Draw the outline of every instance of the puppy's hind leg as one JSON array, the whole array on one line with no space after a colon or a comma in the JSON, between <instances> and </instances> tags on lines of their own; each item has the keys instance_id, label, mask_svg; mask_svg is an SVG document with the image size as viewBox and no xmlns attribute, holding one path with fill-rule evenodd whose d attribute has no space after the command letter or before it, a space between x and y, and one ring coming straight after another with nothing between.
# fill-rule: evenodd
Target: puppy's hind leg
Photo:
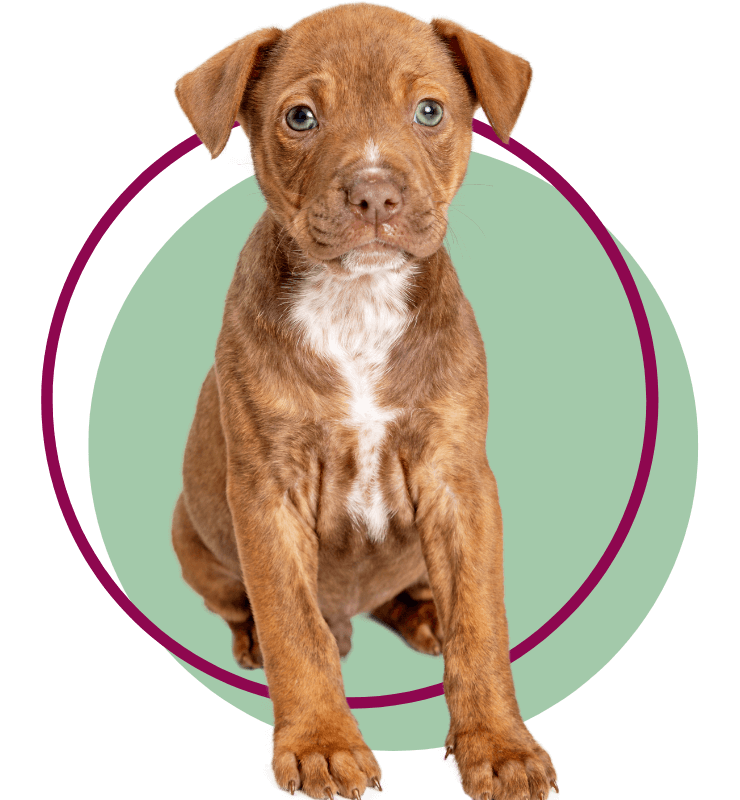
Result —
<instances>
[{"instance_id":1,"label":"puppy's hind leg","mask_svg":"<svg viewBox=\"0 0 740 800\"><path fill-rule=\"evenodd\" d=\"M413 649L429 655L440 655L442 651L442 628L428 583L424 582L410 587L392 599L371 612L371 616L400 634Z\"/></svg>"},{"instance_id":2,"label":"puppy's hind leg","mask_svg":"<svg viewBox=\"0 0 740 800\"><path fill-rule=\"evenodd\" d=\"M204 598L206 608L224 618L233 633L233 654L240 666L249 669L263 667L263 661L253 616L243 582L238 579L217 560L203 542L191 522L181 494L175 509L172 532L174 549L179 559L185 581Z\"/></svg>"}]
</instances>

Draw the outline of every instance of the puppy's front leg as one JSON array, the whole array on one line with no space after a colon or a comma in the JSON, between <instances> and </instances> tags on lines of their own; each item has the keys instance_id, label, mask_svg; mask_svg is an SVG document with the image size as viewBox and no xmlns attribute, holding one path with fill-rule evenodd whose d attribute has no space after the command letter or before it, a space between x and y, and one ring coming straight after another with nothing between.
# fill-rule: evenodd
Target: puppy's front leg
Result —
<instances>
[{"instance_id":1,"label":"puppy's front leg","mask_svg":"<svg viewBox=\"0 0 740 800\"><path fill-rule=\"evenodd\" d=\"M445 633L443 652L445 661L444 684L451 720L446 746L455 755L465 792L476 800L542 800L557 778L548 754L536 743L522 721L515 697L509 658L509 645L503 593L503 546L502 523L496 483L483 455L478 463L450 464L449 453L461 450L451 447L443 456L439 451L422 462L416 471L411 490L416 494L417 522L434 597Z\"/></svg>"},{"instance_id":2,"label":"puppy's front leg","mask_svg":"<svg viewBox=\"0 0 740 800\"><path fill-rule=\"evenodd\" d=\"M258 491L243 460L229 457L228 495L247 592L254 614L275 718L273 767L278 785L292 793L299 788L311 797L328 799L335 793L356 798L380 779L380 769L373 755L364 742L345 698L337 643L320 612L317 597L318 540L315 533L299 513L287 494L262 479Z\"/></svg>"}]
</instances>

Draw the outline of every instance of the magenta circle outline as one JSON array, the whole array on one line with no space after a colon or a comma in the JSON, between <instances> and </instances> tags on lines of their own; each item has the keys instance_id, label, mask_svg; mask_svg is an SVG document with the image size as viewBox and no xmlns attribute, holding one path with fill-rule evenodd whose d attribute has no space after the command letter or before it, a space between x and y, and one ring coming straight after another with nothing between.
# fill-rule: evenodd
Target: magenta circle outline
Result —
<instances>
[{"instance_id":1,"label":"magenta circle outline","mask_svg":"<svg viewBox=\"0 0 740 800\"><path fill-rule=\"evenodd\" d=\"M151 181L177 160L202 144L197 135L192 135L174 147L146 168L116 199L97 223L82 247L65 281L52 317L44 355L41 388L41 418L46 458L54 491L68 527L87 564L112 598L133 621L175 656L208 675L235 688L269 698L268 686L232 673L204 659L178 643L151 621L127 596L112 578L98 558L83 531L72 506L63 478L56 445L53 400L53 381L61 329L76 285L95 248L120 213ZM640 459L633 487L622 517L608 546L591 572L569 600L541 627L510 650L511 663L521 658L557 630L585 601L606 573L625 541L643 498L652 465L657 435L659 396L656 356L649 322L635 281L618 247L591 207L561 175L526 147L512 139L505 145L489 125L473 118L472 131L498 145L528 165L553 186L571 205L587 224L607 254L619 278L628 300L637 329L643 360L646 394L645 425ZM347 698L350 708L378 708L415 702L440 696L444 693L442 683L394 694Z\"/></svg>"}]
</instances>

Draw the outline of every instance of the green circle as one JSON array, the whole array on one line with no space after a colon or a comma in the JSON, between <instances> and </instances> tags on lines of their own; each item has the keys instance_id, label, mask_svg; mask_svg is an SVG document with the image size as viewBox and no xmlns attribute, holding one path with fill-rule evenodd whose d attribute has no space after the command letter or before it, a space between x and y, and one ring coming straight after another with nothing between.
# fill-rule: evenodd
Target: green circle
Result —
<instances>
[{"instance_id":1,"label":"green circle","mask_svg":"<svg viewBox=\"0 0 740 800\"><path fill-rule=\"evenodd\" d=\"M582 219L553 187L524 171L480 154L472 154L467 178L451 207L446 241L467 297L471 300L486 345L490 399L488 457L499 484L504 519L506 595L511 644L516 645L544 623L571 596L593 568L616 530L635 478L644 431L644 377L638 337L628 301L610 261ZM96 513L108 553L128 597L160 628L196 654L232 672L242 672L231 656L231 635L227 627L184 582L170 540L171 515L181 488L181 461L200 386L212 363L226 293L240 250L265 205L253 176L221 195L184 224L151 261L128 296L111 331L97 374L90 417L90 474ZM646 308L656 350L660 390L660 415L654 463L642 505L621 552L591 596L553 635L513 665L518 700L525 720L547 709L581 686L612 658L642 622L668 578L685 533L694 492L697 460L696 414L688 368L669 316L645 275L620 244ZM392 633L362 616L354 624L353 649L342 665L347 696L390 694L442 682L442 659L418 654ZM442 746L449 720L443 696L413 704L354 711L369 747L403 751ZM270 701L224 684L181 662L189 671L221 697L258 719L273 722ZM265 683L263 670L241 674Z\"/></svg>"}]
</instances>

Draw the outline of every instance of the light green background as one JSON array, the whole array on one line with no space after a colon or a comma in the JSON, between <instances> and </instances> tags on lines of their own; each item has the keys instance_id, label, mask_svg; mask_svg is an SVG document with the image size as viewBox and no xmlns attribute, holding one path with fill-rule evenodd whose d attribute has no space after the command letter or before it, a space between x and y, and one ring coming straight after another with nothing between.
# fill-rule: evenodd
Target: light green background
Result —
<instances>
[{"instance_id":1,"label":"light green background","mask_svg":"<svg viewBox=\"0 0 740 800\"><path fill-rule=\"evenodd\" d=\"M505 529L506 598L512 646L536 630L573 594L595 565L613 535L631 491L639 459L644 423L644 378L638 338L628 302L611 263L583 221L549 184L502 162L473 153L466 181L452 206L446 242L486 342L491 406L487 454L499 482ZM264 683L263 671L242 672L232 659L229 630L184 583L170 541L171 514L181 487L181 460L199 389L212 361L226 293L241 247L265 205L252 177L220 196L188 221L163 247L132 289L111 332L97 375L90 420L90 471L96 510L108 552L127 594L140 609L178 642L223 668ZM517 694L525 719L566 697L597 672L631 636L654 603L675 561L689 518L696 476L697 428L690 379L681 348L666 311L640 268L622 248L646 307L656 348L660 386L660 418L654 466L638 517L616 561L589 599L556 633L513 665ZM395 693L441 682L442 660L416 653L386 629L360 616L354 622L353 649L343 665L347 696ZM417 749L442 745L449 722L443 697L417 703L355 712L369 746L381 749ZM270 701L228 686L184 665L215 693L259 719L273 721Z\"/></svg>"}]
</instances>

